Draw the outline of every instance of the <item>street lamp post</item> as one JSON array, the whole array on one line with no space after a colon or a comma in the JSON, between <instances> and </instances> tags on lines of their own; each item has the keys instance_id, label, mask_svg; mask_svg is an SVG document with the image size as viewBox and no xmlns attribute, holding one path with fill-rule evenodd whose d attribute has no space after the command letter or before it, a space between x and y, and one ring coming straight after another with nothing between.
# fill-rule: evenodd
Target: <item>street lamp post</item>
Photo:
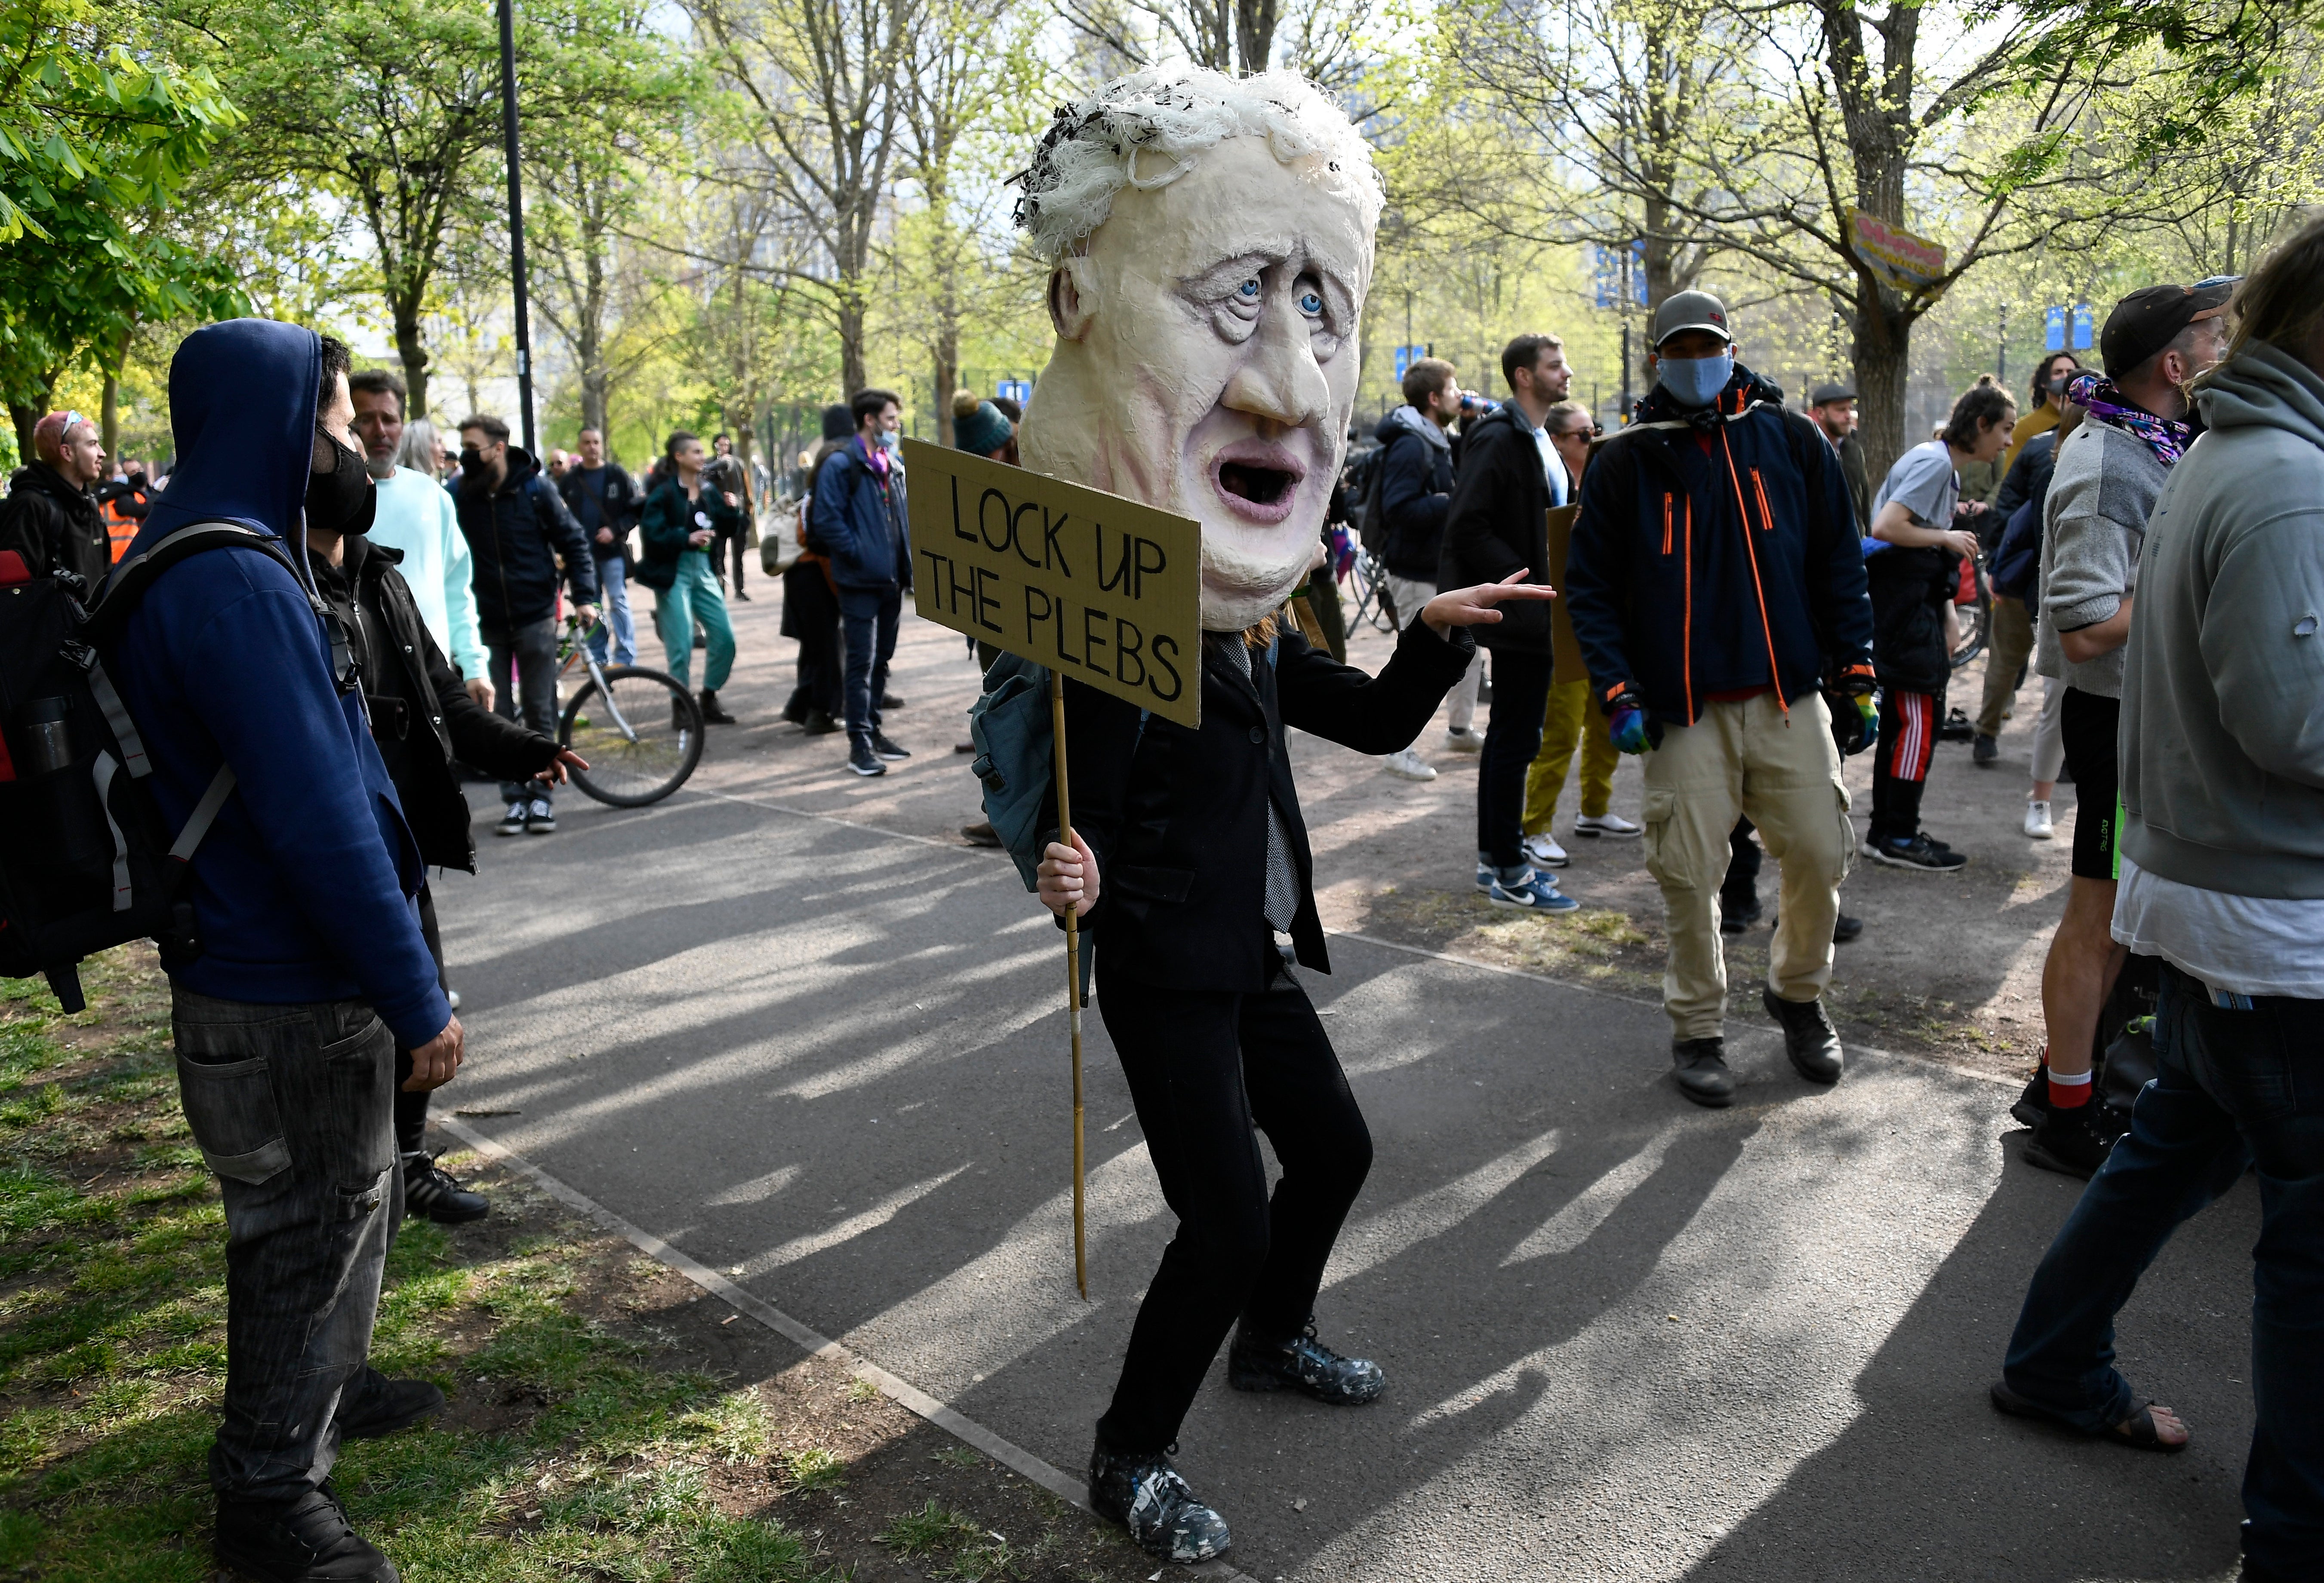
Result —
<instances>
[{"instance_id":1,"label":"street lamp post","mask_svg":"<svg viewBox=\"0 0 2324 1583\"><path fill-rule=\"evenodd\" d=\"M526 451L537 458L532 373L530 354L529 312L521 192L518 108L513 46L513 0L498 0L505 162L507 175L512 300L522 442Z\"/></svg>"}]
</instances>

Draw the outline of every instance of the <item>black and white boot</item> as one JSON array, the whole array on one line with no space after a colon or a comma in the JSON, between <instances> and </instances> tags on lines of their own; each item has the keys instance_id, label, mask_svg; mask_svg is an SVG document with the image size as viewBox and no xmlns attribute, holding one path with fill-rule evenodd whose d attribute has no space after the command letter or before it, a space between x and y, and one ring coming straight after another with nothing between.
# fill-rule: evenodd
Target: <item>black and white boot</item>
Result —
<instances>
[{"instance_id":1,"label":"black and white boot","mask_svg":"<svg viewBox=\"0 0 2324 1583\"><path fill-rule=\"evenodd\" d=\"M435 1157L422 1150L403 1155L404 1207L407 1217L424 1218L444 1224L462 1224L484 1218L489 1211L488 1201L480 1194L464 1188L460 1183L437 1164Z\"/></svg>"},{"instance_id":2,"label":"black and white boot","mask_svg":"<svg viewBox=\"0 0 2324 1583\"><path fill-rule=\"evenodd\" d=\"M1257 1338L1240 1325L1229 1353L1229 1382L1234 1389L1255 1392L1291 1389L1335 1406L1361 1404L1375 1401L1384 1390L1384 1371L1372 1360L1343 1357L1318 1340L1311 1321L1300 1333L1284 1341Z\"/></svg>"},{"instance_id":3,"label":"black and white boot","mask_svg":"<svg viewBox=\"0 0 2324 1583\"><path fill-rule=\"evenodd\" d=\"M400 1583L400 1573L385 1555L354 1532L327 1481L320 1488L290 1501L261 1502L219 1497L214 1536L215 1556L223 1566L259 1583Z\"/></svg>"},{"instance_id":4,"label":"black and white boot","mask_svg":"<svg viewBox=\"0 0 2324 1583\"><path fill-rule=\"evenodd\" d=\"M1100 1515L1123 1524L1140 1549L1162 1560L1189 1564L1208 1560L1226 1551L1232 1542L1222 1516L1195 1498L1166 1452L1130 1453L1111 1450L1101 1440L1093 1448L1088 1477L1092 1507Z\"/></svg>"}]
</instances>

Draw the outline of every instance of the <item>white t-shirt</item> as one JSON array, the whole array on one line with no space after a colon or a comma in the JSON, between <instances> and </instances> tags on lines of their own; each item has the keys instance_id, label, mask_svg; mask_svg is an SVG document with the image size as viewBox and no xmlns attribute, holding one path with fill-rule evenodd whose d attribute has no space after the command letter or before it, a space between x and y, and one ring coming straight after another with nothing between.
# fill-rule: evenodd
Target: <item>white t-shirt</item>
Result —
<instances>
[{"instance_id":1,"label":"white t-shirt","mask_svg":"<svg viewBox=\"0 0 2324 1583\"><path fill-rule=\"evenodd\" d=\"M1542 459L1552 508L1560 508L1569 503L1567 499L1568 481L1564 465L1545 427L1531 430Z\"/></svg>"},{"instance_id":2,"label":"white t-shirt","mask_svg":"<svg viewBox=\"0 0 2324 1583\"><path fill-rule=\"evenodd\" d=\"M2324 900L2255 897L2202 888L2147 873L2126 855L2120 857L2117 897L2112 923L2112 936L2135 954L2160 957L2212 989L2246 995L2324 999Z\"/></svg>"},{"instance_id":3,"label":"white t-shirt","mask_svg":"<svg viewBox=\"0 0 2324 1583\"><path fill-rule=\"evenodd\" d=\"M1941 529L1950 529L1960 490L1959 479L1944 440L1932 440L1906 451L1893 465L1873 500L1869 513L1876 521L1883 507L1892 500L1903 503L1921 524ZM1887 541L1867 536L1863 543L1868 555L1890 548Z\"/></svg>"}]
</instances>

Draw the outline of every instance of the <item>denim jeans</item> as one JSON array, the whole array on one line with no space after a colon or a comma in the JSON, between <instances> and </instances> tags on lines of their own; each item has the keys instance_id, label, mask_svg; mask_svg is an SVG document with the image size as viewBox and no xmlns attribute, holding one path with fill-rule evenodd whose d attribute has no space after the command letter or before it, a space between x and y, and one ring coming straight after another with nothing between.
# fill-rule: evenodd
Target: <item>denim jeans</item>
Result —
<instances>
[{"instance_id":1,"label":"denim jeans","mask_svg":"<svg viewBox=\"0 0 2324 1583\"><path fill-rule=\"evenodd\" d=\"M480 634L487 649L489 676L496 693L495 712L551 739L557 738L557 622L552 616L509 630L484 626ZM532 800L552 800L553 787L545 778L523 782L505 782L500 787L504 804Z\"/></svg>"},{"instance_id":2,"label":"denim jeans","mask_svg":"<svg viewBox=\"0 0 2324 1583\"><path fill-rule=\"evenodd\" d=\"M2004 1376L2010 1387L2084 1430L2101 1431L2133 1412L2137 1399L2115 1367L2113 1319L2153 1257L2178 1227L2229 1188L2255 1158L2264 1218L2255 1252L2252 1374L2256 1422L2243 1487L2246 1579L2310 1578L2324 1551L2324 1001L2259 997L2249 1011L2215 1007L2203 986L2164 962L2154 1031L2159 1075L2138 1094L2131 1126L2089 1186L2037 1268L2007 1352Z\"/></svg>"},{"instance_id":3,"label":"denim jeans","mask_svg":"<svg viewBox=\"0 0 2324 1583\"><path fill-rule=\"evenodd\" d=\"M298 1499L329 1475L339 1449L336 1416L343 1388L361 1376L370 1343L383 1266L402 1192L392 1126L395 1040L368 1005L356 1001L272 1006L217 999L172 987L172 1017L182 1103L194 1138L222 1184L227 1235L228 1362L222 1422L210 1455L211 1485L222 1496L266 1501Z\"/></svg>"},{"instance_id":4,"label":"denim jeans","mask_svg":"<svg viewBox=\"0 0 2324 1583\"><path fill-rule=\"evenodd\" d=\"M600 665L633 665L636 658L635 626L627 592L626 566L622 557L617 555L595 560L601 594L601 619L588 638L590 651Z\"/></svg>"},{"instance_id":5,"label":"denim jeans","mask_svg":"<svg viewBox=\"0 0 2324 1583\"><path fill-rule=\"evenodd\" d=\"M840 590L838 595L844 629L845 703L846 724L851 741L868 741L881 723L880 699L886 695L889 670L896 645L900 617L900 588L891 586L883 590Z\"/></svg>"}]
</instances>

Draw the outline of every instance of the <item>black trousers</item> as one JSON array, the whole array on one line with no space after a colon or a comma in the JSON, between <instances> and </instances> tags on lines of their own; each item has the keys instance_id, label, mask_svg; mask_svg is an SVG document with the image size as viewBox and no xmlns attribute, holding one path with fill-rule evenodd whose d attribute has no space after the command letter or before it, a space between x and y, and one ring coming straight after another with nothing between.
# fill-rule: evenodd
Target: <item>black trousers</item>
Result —
<instances>
[{"instance_id":1,"label":"black trousers","mask_svg":"<svg viewBox=\"0 0 2324 1583\"><path fill-rule=\"evenodd\" d=\"M1491 670L1493 699L1478 773L1478 850L1498 867L1508 870L1524 863L1522 822L1526 774L1539 748L1552 676L1552 656L1500 649L1492 649Z\"/></svg>"},{"instance_id":2,"label":"black trousers","mask_svg":"<svg viewBox=\"0 0 2324 1583\"><path fill-rule=\"evenodd\" d=\"M1254 1334L1288 1339L1308 1323L1328 1256L1372 1161L1370 1133L1307 994L1286 977L1272 992L1244 994L1154 987L1109 973L1100 954L1100 1011L1116 1046L1163 1192L1179 1224L1137 1315L1116 1393L1097 1430L1107 1445L1126 1451L1158 1450L1171 1444L1228 1330L1240 1317ZM1285 1172L1270 1197L1256 1131L1264 1132Z\"/></svg>"},{"instance_id":3,"label":"black trousers","mask_svg":"<svg viewBox=\"0 0 2324 1583\"><path fill-rule=\"evenodd\" d=\"M1755 827L1748 818L1739 819L1730 835L1730 863L1720 888L1720 904L1723 916L1732 916L1757 905L1757 881L1761 870L1764 854L1754 838Z\"/></svg>"},{"instance_id":4,"label":"black trousers","mask_svg":"<svg viewBox=\"0 0 2324 1583\"><path fill-rule=\"evenodd\" d=\"M425 1128L433 1091L406 1091L401 1085L410 1077L413 1066L411 1052L399 1045L396 1050L393 1124L398 1153L407 1155L422 1151ZM417 900L423 935L437 966L440 989L444 984L444 958L431 890L424 885Z\"/></svg>"}]
</instances>

